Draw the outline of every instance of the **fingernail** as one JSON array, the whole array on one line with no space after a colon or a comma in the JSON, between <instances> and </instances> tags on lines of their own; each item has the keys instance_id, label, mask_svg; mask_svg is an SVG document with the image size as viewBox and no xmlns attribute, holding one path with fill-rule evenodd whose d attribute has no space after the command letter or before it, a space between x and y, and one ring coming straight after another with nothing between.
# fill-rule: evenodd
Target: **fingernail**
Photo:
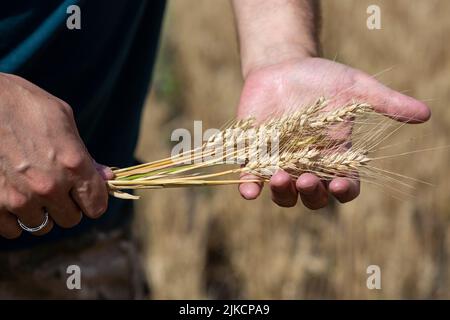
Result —
<instances>
[{"instance_id":1,"label":"fingernail","mask_svg":"<svg viewBox=\"0 0 450 320\"><path fill-rule=\"evenodd\" d=\"M109 167L101 165L98 165L97 168L97 170L100 174L104 180L111 180L114 178L114 174L112 170Z\"/></svg>"}]
</instances>

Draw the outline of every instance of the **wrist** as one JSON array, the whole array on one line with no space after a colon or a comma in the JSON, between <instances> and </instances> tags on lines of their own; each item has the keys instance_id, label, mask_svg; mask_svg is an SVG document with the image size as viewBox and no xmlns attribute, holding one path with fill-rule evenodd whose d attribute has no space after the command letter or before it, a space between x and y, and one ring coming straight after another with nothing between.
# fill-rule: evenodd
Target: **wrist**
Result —
<instances>
[{"instance_id":1,"label":"wrist","mask_svg":"<svg viewBox=\"0 0 450 320\"><path fill-rule=\"evenodd\" d=\"M301 43L292 43L288 44L284 43L280 44L275 43L258 49L258 52L252 52L251 48L246 51L241 50L241 71L244 79L248 78L248 75L256 71L269 66L280 64L291 61L300 61L309 58L318 56L319 49L315 44L305 45Z\"/></svg>"},{"instance_id":2,"label":"wrist","mask_svg":"<svg viewBox=\"0 0 450 320\"><path fill-rule=\"evenodd\" d=\"M239 41L241 60L241 68L244 79L249 73L268 66L278 64L291 60L299 60L310 57L315 57L319 55L319 41L320 19L318 2L314 0L280 0L276 1L260 0L247 0L243 1L235 0L233 6L235 12Z\"/></svg>"}]
</instances>

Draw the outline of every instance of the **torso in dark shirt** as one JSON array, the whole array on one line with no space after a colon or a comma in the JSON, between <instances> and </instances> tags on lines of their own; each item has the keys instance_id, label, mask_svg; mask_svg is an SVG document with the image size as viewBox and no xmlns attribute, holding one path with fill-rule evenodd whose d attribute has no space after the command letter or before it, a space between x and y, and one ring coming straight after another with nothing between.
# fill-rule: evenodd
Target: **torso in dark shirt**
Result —
<instances>
[{"instance_id":1,"label":"torso in dark shirt","mask_svg":"<svg viewBox=\"0 0 450 320\"><path fill-rule=\"evenodd\" d=\"M141 110L147 92L153 66L164 7L164 1L126 0L107 1L103 0L69 0L17 0L0 2L0 72L12 73L23 77L69 103L73 109L80 134L92 156L100 163L112 166L121 167L132 165L134 161L133 155L137 139ZM52 241L64 236L83 231L93 225L104 226L120 223L121 201L110 202L110 209L100 220L93 222L86 219L73 231L56 229L43 238L35 238L29 235L24 235L18 240L5 240L0 238L0 249L28 245L34 242ZM81 29L69 30L65 24L69 15L66 8L76 4L81 10Z\"/></svg>"}]
</instances>

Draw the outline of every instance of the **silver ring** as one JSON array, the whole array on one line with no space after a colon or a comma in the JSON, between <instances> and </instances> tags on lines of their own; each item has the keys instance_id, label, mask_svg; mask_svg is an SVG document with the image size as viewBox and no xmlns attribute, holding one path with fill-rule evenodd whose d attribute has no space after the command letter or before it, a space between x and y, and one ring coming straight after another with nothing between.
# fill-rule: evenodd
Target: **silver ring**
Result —
<instances>
[{"instance_id":1,"label":"silver ring","mask_svg":"<svg viewBox=\"0 0 450 320\"><path fill-rule=\"evenodd\" d=\"M19 220L21 219L17 219L19 226L24 230L31 233L37 232L43 229L47 224L49 220L49 215L47 211L45 211L44 214L44 220L39 226L35 227L29 227L24 224Z\"/></svg>"}]
</instances>

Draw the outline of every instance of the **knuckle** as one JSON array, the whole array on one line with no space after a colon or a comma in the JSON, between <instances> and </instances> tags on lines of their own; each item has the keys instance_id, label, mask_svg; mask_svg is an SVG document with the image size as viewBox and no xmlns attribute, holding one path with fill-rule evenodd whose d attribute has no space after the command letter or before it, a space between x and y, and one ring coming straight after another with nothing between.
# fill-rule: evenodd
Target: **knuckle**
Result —
<instances>
[{"instance_id":1,"label":"knuckle","mask_svg":"<svg viewBox=\"0 0 450 320\"><path fill-rule=\"evenodd\" d=\"M34 193L40 196L46 197L50 196L54 194L58 191L58 185L54 179L50 178L46 179L43 179L38 181L34 183L33 188Z\"/></svg>"},{"instance_id":2,"label":"knuckle","mask_svg":"<svg viewBox=\"0 0 450 320\"><path fill-rule=\"evenodd\" d=\"M85 162L85 153L80 151L70 151L63 157L61 161L65 169L72 171L79 171L83 166Z\"/></svg>"},{"instance_id":3,"label":"knuckle","mask_svg":"<svg viewBox=\"0 0 450 320\"><path fill-rule=\"evenodd\" d=\"M73 117L74 114L73 111L72 107L66 102L61 100L60 103L60 107L64 113L68 116Z\"/></svg>"},{"instance_id":4,"label":"knuckle","mask_svg":"<svg viewBox=\"0 0 450 320\"><path fill-rule=\"evenodd\" d=\"M26 207L28 202L28 198L24 195L18 192L11 192L8 197L8 208L13 212L20 210L21 210Z\"/></svg>"}]
</instances>

